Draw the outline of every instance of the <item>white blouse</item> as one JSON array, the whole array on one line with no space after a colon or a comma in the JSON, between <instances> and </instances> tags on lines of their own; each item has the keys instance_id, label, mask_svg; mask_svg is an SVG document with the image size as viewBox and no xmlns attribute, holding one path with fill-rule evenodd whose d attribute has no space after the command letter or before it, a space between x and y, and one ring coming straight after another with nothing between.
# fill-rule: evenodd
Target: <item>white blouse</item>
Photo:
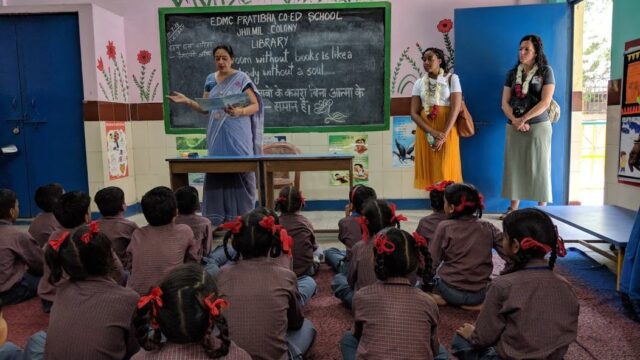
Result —
<instances>
[{"instance_id":1,"label":"white blouse","mask_svg":"<svg viewBox=\"0 0 640 360\"><path fill-rule=\"evenodd\" d=\"M437 105L442 106L450 106L450 93L462 92L459 78L455 73L451 75L451 88L449 88L449 75L440 76L436 79L429 78L429 83L433 86L435 86L437 81L441 84L440 89L440 93L438 97L438 101ZM424 77L417 80L414 85L412 92L412 96L420 96L422 104L424 101L424 93L423 89L424 85ZM430 103L434 102L434 99L431 99ZM423 75L428 77L428 74Z\"/></svg>"}]
</instances>

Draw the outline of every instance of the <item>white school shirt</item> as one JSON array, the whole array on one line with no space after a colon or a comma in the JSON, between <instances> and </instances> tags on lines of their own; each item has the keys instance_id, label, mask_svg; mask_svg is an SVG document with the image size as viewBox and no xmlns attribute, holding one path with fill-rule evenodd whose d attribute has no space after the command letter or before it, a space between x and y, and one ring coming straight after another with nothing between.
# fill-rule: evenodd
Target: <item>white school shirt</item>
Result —
<instances>
[{"instance_id":1,"label":"white school shirt","mask_svg":"<svg viewBox=\"0 0 640 360\"><path fill-rule=\"evenodd\" d=\"M450 93L462 92L459 78L455 73L451 75L451 90L449 87L449 75L440 76L436 79L429 78L430 84L435 85L436 81L441 83L439 100L437 105L442 106L450 106ZM417 80L414 85L412 92L412 96L420 96L422 104L424 102L423 93L424 81L424 77ZM423 75L428 77L428 74Z\"/></svg>"}]
</instances>

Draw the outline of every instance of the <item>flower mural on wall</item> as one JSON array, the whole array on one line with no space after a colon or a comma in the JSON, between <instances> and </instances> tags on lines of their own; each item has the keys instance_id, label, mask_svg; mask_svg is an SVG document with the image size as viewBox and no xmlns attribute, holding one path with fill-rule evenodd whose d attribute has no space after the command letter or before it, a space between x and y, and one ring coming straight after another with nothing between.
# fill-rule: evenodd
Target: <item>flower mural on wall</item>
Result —
<instances>
[{"instance_id":1,"label":"flower mural on wall","mask_svg":"<svg viewBox=\"0 0 640 360\"><path fill-rule=\"evenodd\" d=\"M127 79L127 72L126 63L123 55L121 52L118 60L116 46L113 41L109 40L106 46L107 64L106 68L102 57L98 57L97 62L97 69L101 72L109 90L108 92L103 83L99 82L99 86L103 95L107 100L114 101L122 100L126 102L128 99L128 91L129 87Z\"/></svg>"},{"instance_id":2,"label":"flower mural on wall","mask_svg":"<svg viewBox=\"0 0 640 360\"><path fill-rule=\"evenodd\" d=\"M134 83L138 89L141 100L147 102L152 101L155 97L159 86L159 82L157 80L154 84L155 73L156 75L156 69L153 69L149 75L149 79L145 79L147 72L146 66L151 60L152 54L147 50L143 49L138 52L137 56L137 60L141 67L140 74L137 78L134 73L133 78ZM153 84L153 91L150 90Z\"/></svg>"},{"instance_id":3,"label":"flower mural on wall","mask_svg":"<svg viewBox=\"0 0 640 360\"><path fill-rule=\"evenodd\" d=\"M407 91L411 91L412 87L416 80L420 79L423 75L421 60L423 49L417 41L415 45L417 52L418 61L414 60L410 54L411 47L409 46L404 49L401 54L395 65L392 76L392 90L399 94L403 94ZM453 29L453 23L451 19L442 19L436 26L437 30L442 33L447 54L445 56L451 70L454 64L454 50L448 33ZM401 76L402 67L405 63L409 65L409 72Z\"/></svg>"}]
</instances>

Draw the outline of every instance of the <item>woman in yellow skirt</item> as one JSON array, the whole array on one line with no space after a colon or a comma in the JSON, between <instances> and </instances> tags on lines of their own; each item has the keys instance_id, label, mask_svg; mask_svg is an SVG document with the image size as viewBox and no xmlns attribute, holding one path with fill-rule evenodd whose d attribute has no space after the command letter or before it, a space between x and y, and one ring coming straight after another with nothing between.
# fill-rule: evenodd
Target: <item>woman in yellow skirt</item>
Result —
<instances>
[{"instance_id":1,"label":"woman in yellow skirt","mask_svg":"<svg viewBox=\"0 0 640 360\"><path fill-rule=\"evenodd\" d=\"M423 189L430 185L443 180L448 180L456 182L463 182L461 166L458 131L455 125L462 101L462 92L458 75L447 73L448 67L442 50L435 48L427 48L422 55L423 64L426 74L415 82L412 93L411 112L412 120L417 124L415 148L415 167L414 188Z\"/></svg>"}]
</instances>

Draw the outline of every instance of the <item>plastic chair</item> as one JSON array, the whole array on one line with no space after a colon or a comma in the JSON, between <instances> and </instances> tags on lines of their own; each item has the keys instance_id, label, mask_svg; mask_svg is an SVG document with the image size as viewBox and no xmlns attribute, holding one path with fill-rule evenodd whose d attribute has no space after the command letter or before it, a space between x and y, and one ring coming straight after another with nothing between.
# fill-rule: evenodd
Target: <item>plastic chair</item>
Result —
<instances>
[{"instance_id":1,"label":"plastic chair","mask_svg":"<svg viewBox=\"0 0 640 360\"><path fill-rule=\"evenodd\" d=\"M299 154L303 153L294 145L290 143L284 142L276 142L263 145L263 154ZM290 177L289 172L274 172L274 189L280 189L286 186L294 186L300 191L300 172L296 170L293 180Z\"/></svg>"}]
</instances>

